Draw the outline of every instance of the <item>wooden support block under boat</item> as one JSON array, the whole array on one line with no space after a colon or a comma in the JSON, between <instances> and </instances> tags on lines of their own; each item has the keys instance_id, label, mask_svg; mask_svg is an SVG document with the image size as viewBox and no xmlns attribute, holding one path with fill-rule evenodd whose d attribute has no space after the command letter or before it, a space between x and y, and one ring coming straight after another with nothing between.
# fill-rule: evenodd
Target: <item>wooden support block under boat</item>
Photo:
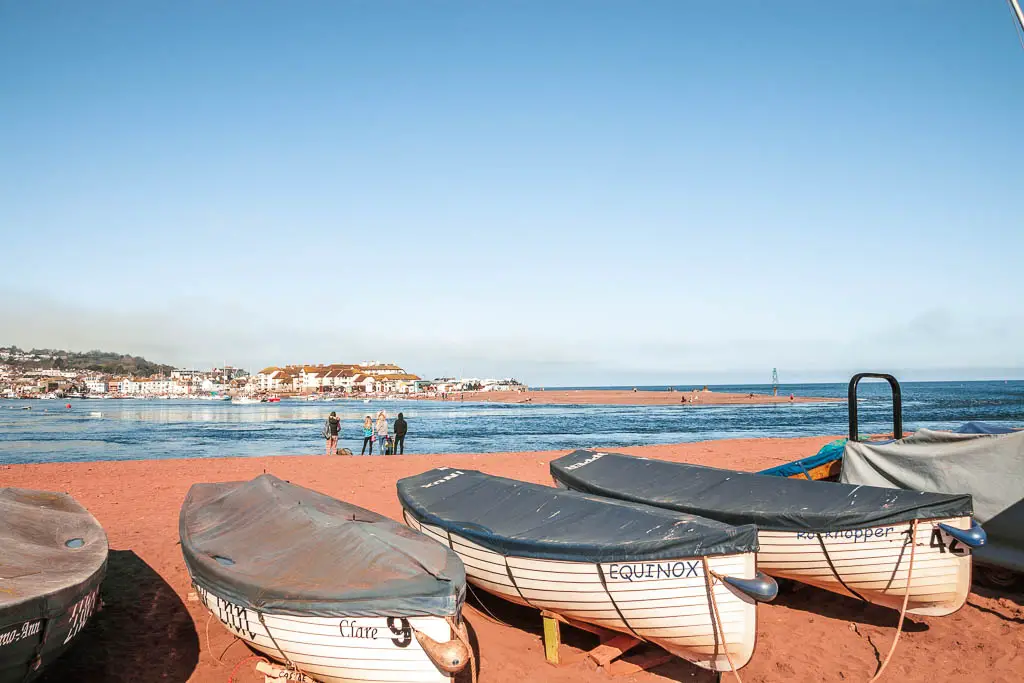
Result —
<instances>
[{"instance_id":1,"label":"wooden support block under boat","mask_svg":"<svg viewBox=\"0 0 1024 683\"><path fill-rule=\"evenodd\" d=\"M597 636L601 641L605 641L609 640L617 635L615 631L585 622L569 618L561 614L545 610L541 610L541 615L549 617L573 627L590 633Z\"/></svg>"},{"instance_id":2,"label":"wooden support block under boat","mask_svg":"<svg viewBox=\"0 0 1024 683\"><path fill-rule=\"evenodd\" d=\"M622 634L616 636L608 641L601 644L587 653L588 658L600 667L606 667L614 660L643 642L631 636Z\"/></svg>"},{"instance_id":3,"label":"wooden support block under boat","mask_svg":"<svg viewBox=\"0 0 1024 683\"><path fill-rule=\"evenodd\" d=\"M559 621L551 616L550 613L542 612L543 628L543 639L545 651L545 657L547 662L556 666L560 663L559 650L561 644L560 635L560 626Z\"/></svg>"}]
</instances>

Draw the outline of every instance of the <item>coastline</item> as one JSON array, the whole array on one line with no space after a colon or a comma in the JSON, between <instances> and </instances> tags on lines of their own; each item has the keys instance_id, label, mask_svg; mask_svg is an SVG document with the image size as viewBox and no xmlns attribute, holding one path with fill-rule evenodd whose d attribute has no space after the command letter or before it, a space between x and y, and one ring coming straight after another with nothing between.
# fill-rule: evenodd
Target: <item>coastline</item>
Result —
<instances>
[{"instance_id":1,"label":"coastline","mask_svg":"<svg viewBox=\"0 0 1024 683\"><path fill-rule=\"evenodd\" d=\"M403 397L411 400L488 402L518 404L529 403L545 405L686 405L690 406L713 405L756 405L798 403L844 403L846 398L797 396L790 400L789 394L783 395L725 393L708 390L684 391L638 391L606 389L559 390L530 389L525 391L486 391L449 393L445 398L412 394Z\"/></svg>"},{"instance_id":2,"label":"coastline","mask_svg":"<svg viewBox=\"0 0 1024 683\"><path fill-rule=\"evenodd\" d=\"M233 671L236 683L258 683L248 652L197 603L187 598L192 591L178 545L177 521L180 505L191 483L247 479L266 472L395 518L401 518L394 484L400 478L442 465L472 469L549 485L548 462L567 451L507 453L410 455L401 457L289 456L0 465L0 485L67 491L90 510L107 531L111 550L110 567L103 591L106 607L82 634L82 641L41 678L42 683L169 680L223 683ZM758 645L752 662L740 672L746 683L786 680L865 681L877 668L876 651L889 647L898 613L806 587L759 608ZM971 594L967 607L945 618L908 617L889 675L912 683L971 678L984 670L987 682L1019 680L1020 623L1024 622L1021 598L982 593ZM600 675L587 668L580 654L597 644L594 638L566 629L563 659L572 663L554 669L545 663L540 638L540 621L534 612L488 599L487 605L507 626L470 607L464 612L478 647L481 683L562 682L591 680ZM617 449L631 454L755 471L811 454L834 436L785 439L739 439ZM709 683L717 678L678 659L655 669L616 678L624 682L691 681Z\"/></svg>"}]
</instances>

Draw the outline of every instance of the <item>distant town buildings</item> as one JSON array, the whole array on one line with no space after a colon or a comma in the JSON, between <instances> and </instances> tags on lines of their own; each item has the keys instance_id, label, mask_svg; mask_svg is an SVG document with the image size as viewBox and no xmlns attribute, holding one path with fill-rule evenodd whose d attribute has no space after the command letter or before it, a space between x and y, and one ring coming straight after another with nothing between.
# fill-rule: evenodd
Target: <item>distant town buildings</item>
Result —
<instances>
[{"instance_id":1,"label":"distant town buildings","mask_svg":"<svg viewBox=\"0 0 1024 683\"><path fill-rule=\"evenodd\" d=\"M407 372L398 365L373 362L354 364L270 366L253 375L253 381L247 384L248 392L293 393L299 394L330 393L406 394L420 392L427 384L419 376Z\"/></svg>"},{"instance_id":2,"label":"distant town buildings","mask_svg":"<svg viewBox=\"0 0 1024 683\"><path fill-rule=\"evenodd\" d=\"M235 395L255 396L360 395L445 395L469 391L519 390L525 387L516 380L440 378L425 380L395 364L376 362L269 366L250 376L245 370L229 366L207 370L181 368L172 370L168 374L145 377L123 377L93 371L50 368L26 369L25 364L44 364L52 359L48 355L0 348L0 398L63 397L205 397Z\"/></svg>"}]
</instances>

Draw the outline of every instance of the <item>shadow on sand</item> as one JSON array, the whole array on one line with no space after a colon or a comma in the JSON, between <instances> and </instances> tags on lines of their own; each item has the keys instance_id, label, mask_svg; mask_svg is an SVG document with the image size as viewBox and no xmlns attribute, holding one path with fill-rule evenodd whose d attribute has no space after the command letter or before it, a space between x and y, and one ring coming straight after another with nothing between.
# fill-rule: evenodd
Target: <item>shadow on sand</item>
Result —
<instances>
[{"instance_id":1,"label":"shadow on sand","mask_svg":"<svg viewBox=\"0 0 1024 683\"><path fill-rule=\"evenodd\" d=\"M518 605L471 587L466 603L483 616L467 613L469 619L482 618L500 622L508 627L528 632L541 639L543 632L543 622L538 610ZM718 674L698 667L678 657L674 657L668 662L649 670L670 681L685 681L689 683L713 683L720 680ZM561 644L586 652L598 646L601 641L595 634L562 624L561 631ZM576 656L580 659L571 663L563 659L563 666L578 666L587 672L585 680L593 678L609 678L604 674L595 673L595 665L585 662L583 656ZM643 645L628 653L617 661L630 662L638 659L651 650L664 651L652 645ZM470 628L470 637L475 653L479 653L475 632ZM457 683L464 683L461 677Z\"/></svg>"},{"instance_id":2,"label":"shadow on sand","mask_svg":"<svg viewBox=\"0 0 1024 683\"><path fill-rule=\"evenodd\" d=\"M899 619L899 610L876 605L807 585L785 580L777 580L780 588L778 596L772 604L844 621L883 627L895 627ZM915 633L929 630L929 625L921 621L915 621L915 616L907 614L903 624L903 632Z\"/></svg>"},{"instance_id":3,"label":"shadow on sand","mask_svg":"<svg viewBox=\"0 0 1024 683\"><path fill-rule=\"evenodd\" d=\"M38 683L55 683L73 681L80 683L159 681L170 683L183 683L188 680L197 665L199 657L199 638L185 605L169 584L133 552L112 550L109 554L107 574L101 589L103 609L93 617L72 648L46 670Z\"/></svg>"},{"instance_id":4,"label":"shadow on sand","mask_svg":"<svg viewBox=\"0 0 1024 683\"><path fill-rule=\"evenodd\" d=\"M969 595L967 604L980 611L990 614L1010 623L1024 624L1024 617L1018 616L1021 612L1020 608L1024 606L1024 593L1020 590L1024 585L1024 577L1020 577L1012 587L997 587L981 585L976 581L971 589L971 593L997 601L997 608L1003 608L1003 612L981 605ZM1015 603L1017 609L1012 608Z\"/></svg>"}]
</instances>

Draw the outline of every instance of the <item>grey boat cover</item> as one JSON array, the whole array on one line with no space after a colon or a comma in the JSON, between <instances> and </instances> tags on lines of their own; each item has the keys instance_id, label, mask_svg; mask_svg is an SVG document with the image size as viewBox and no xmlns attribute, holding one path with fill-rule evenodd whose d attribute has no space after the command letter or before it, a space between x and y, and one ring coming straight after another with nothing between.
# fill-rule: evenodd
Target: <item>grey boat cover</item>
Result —
<instances>
[{"instance_id":1,"label":"grey boat cover","mask_svg":"<svg viewBox=\"0 0 1024 683\"><path fill-rule=\"evenodd\" d=\"M623 454L579 450L550 462L550 471L555 480L568 488L593 494L657 506L719 520L731 524L756 524L760 529L778 531L828 532L891 524L912 520L970 516L972 512L971 496L967 494L928 493L787 478L636 457Z\"/></svg>"},{"instance_id":2,"label":"grey boat cover","mask_svg":"<svg viewBox=\"0 0 1024 683\"><path fill-rule=\"evenodd\" d=\"M50 661L58 656L71 644L81 625L72 618L73 607L99 588L106 570L108 551L107 537L96 519L68 494L11 488L0 488L0 682L17 681L23 683L40 675ZM90 608L96 604L96 596L92 597ZM85 609L86 618L92 609Z\"/></svg>"},{"instance_id":3,"label":"grey boat cover","mask_svg":"<svg viewBox=\"0 0 1024 683\"><path fill-rule=\"evenodd\" d=\"M82 588L90 584L105 571L108 552L107 538L103 529L92 515L68 494L13 488L1 488L0 493L0 626L13 622L36 618L46 618L61 613L81 596Z\"/></svg>"},{"instance_id":4,"label":"grey boat cover","mask_svg":"<svg viewBox=\"0 0 1024 683\"><path fill-rule=\"evenodd\" d=\"M977 561L1024 572L1024 439L1024 431L1001 435L967 434L921 429L908 437L885 445L849 441L844 452L841 476L843 482L904 489L967 493L973 495L976 517L987 533L987 545L971 550Z\"/></svg>"},{"instance_id":5,"label":"grey boat cover","mask_svg":"<svg viewBox=\"0 0 1024 683\"><path fill-rule=\"evenodd\" d=\"M613 501L579 493L485 474L477 471L439 468L398 481L398 496L406 512L421 522L442 528L502 555L582 562L602 562L658 560L753 552L757 551L757 529L752 526L735 526L643 505Z\"/></svg>"},{"instance_id":6,"label":"grey boat cover","mask_svg":"<svg viewBox=\"0 0 1024 683\"><path fill-rule=\"evenodd\" d=\"M457 616L465 597L465 572L462 562L450 549L389 518L266 474L247 482L207 483L192 485L180 510L179 527L182 550L187 567L196 585L228 601L263 613L299 616Z\"/></svg>"}]
</instances>

